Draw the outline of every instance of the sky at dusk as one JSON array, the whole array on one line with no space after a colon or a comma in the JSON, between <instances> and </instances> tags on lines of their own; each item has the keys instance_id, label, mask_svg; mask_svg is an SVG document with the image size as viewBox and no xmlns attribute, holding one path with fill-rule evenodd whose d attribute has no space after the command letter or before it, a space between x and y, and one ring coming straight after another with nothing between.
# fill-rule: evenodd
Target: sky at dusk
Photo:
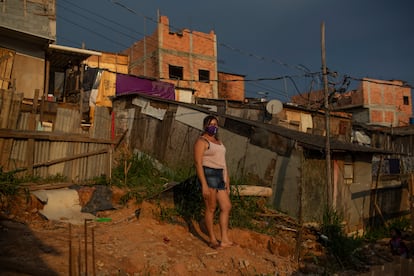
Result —
<instances>
[{"instance_id":1,"label":"sky at dusk","mask_svg":"<svg viewBox=\"0 0 414 276\"><path fill-rule=\"evenodd\" d=\"M196 1L181 0L57 0L57 44L81 48L83 42L86 49L111 52L119 52L131 46L135 41L142 40L145 34L150 35L156 30L157 14L168 16L171 30L187 29L208 33L213 30L217 36L218 66L219 71L243 75L247 78L245 84L247 97L265 97L288 102L292 95L322 88L323 83L319 74L314 74L322 71L321 52L321 26L324 21L325 31L326 63L330 74L331 85L338 88L347 80L345 87L350 89L357 88L360 79L365 77L383 80L401 80L414 88L414 2L409 0L388 1L384 0L270 0L247 1L223 0Z\"/></svg>"}]
</instances>

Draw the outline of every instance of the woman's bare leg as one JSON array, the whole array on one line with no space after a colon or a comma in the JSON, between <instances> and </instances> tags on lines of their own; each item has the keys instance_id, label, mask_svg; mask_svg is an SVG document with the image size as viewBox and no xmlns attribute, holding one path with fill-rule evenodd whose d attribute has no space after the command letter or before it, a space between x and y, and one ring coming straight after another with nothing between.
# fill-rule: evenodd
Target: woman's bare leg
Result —
<instances>
[{"instance_id":1,"label":"woman's bare leg","mask_svg":"<svg viewBox=\"0 0 414 276\"><path fill-rule=\"evenodd\" d=\"M221 190L217 192L217 200L220 208L220 212L219 221L221 232L221 244L223 247L227 246L232 245L232 243L229 238L228 235L228 229L230 212L232 205L228 194L226 190Z\"/></svg>"},{"instance_id":2,"label":"woman's bare leg","mask_svg":"<svg viewBox=\"0 0 414 276\"><path fill-rule=\"evenodd\" d=\"M217 204L216 202L217 200L217 196L216 198L217 193L215 189L210 189L210 195L206 198L204 199L206 207L205 212L205 222L207 230L209 235L210 243L214 245L218 244L218 242L214 232L214 216Z\"/></svg>"}]
</instances>

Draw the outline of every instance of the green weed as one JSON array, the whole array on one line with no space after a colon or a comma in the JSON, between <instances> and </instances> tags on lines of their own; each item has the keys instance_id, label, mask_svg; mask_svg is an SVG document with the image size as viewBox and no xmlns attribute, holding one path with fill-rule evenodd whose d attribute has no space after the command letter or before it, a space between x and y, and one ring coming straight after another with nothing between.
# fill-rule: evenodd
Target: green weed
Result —
<instances>
[{"instance_id":1,"label":"green weed","mask_svg":"<svg viewBox=\"0 0 414 276\"><path fill-rule=\"evenodd\" d=\"M147 198L151 198L157 195L165 188L167 183L182 180L184 172L179 170L173 171L163 166L153 159L146 155L142 155L135 154L133 155L122 155L120 160L117 161L118 165L113 169L112 174L111 184L121 188L127 188L128 192L121 198L121 203L125 203L134 198L138 203Z\"/></svg>"},{"instance_id":2,"label":"green weed","mask_svg":"<svg viewBox=\"0 0 414 276\"><path fill-rule=\"evenodd\" d=\"M411 222L409 218L405 217L401 217L399 218L393 219L389 221L385 224L379 225L374 226L376 227L368 227L364 235L365 240L369 242L374 242L377 240L390 237L390 231L393 227L394 228L398 229L403 232L408 231L411 226Z\"/></svg>"},{"instance_id":3,"label":"green weed","mask_svg":"<svg viewBox=\"0 0 414 276\"><path fill-rule=\"evenodd\" d=\"M16 195L20 187L20 183L21 183L15 176L15 172L13 171L7 172L3 172L3 170L0 166L0 194L2 197L5 196L9 196Z\"/></svg>"},{"instance_id":4,"label":"green weed","mask_svg":"<svg viewBox=\"0 0 414 276\"><path fill-rule=\"evenodd\" d=\"M330 208L326 208L324 212L322 224L321 229L322 234L327 237L325 244L329 252L334 258L338 262L334 262L330 264L336 264L343 268L356 268L359 264L363 263L364 258L360 250L363 244L363 239L359 237L348 237L345 233L342 222L343 218L341 214Z\"/></svg>"}]
</instances>

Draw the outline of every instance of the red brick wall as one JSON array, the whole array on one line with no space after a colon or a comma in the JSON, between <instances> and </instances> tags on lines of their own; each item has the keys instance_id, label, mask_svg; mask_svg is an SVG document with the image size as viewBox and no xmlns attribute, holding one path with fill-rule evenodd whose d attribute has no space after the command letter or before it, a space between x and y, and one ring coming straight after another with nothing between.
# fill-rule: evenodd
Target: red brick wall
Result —
<instances>
[{"instance_id":1,"label":"red brick wall","mask_svg":"<svg viewBox=\"0 0 414 276\"><path fill-rule=\"evenodd\" d=\"M405 126L409 124L409 119L412 115L412 106L411 89L408 87L403 87L403 81L386 81L380 80L364 79L361 86L362 90L364 106L370 109L370 123L382 124L396 126ZM404 104L404 97L408 97L408 104Z\"/></svg>"},{"instance_id":2,"label":"red brick wall","mask_svg":"<svg viewBox=\"0 0 414 276\"><path fill-rule=\"evenodd\" d=\"M172 83L177 87L191 89L195 89L195 96L211 98L217 98L217 66L216 43L216 34L212 31L208 34L185 29L178 31L169 26L169 19L165 16L160 16L159 23L157 29L152 35L146 38L146 50L147 56L145 60L146 69L144 73L143 55L144 51L144 44L143 40L137 42L130 48L125 51L130 57L130 74L138 75L156 78L164 81ZM169 80L169 65L178 66L183 67L183 80ZM210 74L210 82L199 82L199 70L209 70Z\"/></svg>"},{"instance_id":3,"label":"red brick wall","mask_svg":"<svg viewBox=\"0 0 414 276\"><path fill-rule=\"evenodd\" d=\"M155 78L158 78L158 63L157 50L158 42L157 37L155 32L154 34L145 38L145 41L141 40L136 42L129 48L122 52L127 55L129 56L129 74L139 76L143 76ZM144 57L144 53L146 53L145 59Z\"/></svg>"},{"instance_id":4,"label":"red brick wall","mask_svg":"<svg viewBox=\"0 0 414 276\"><path fill-rule=\"evenodd\" d=\"M218 94L217 49L215 32L205 33L185 29L178 31L169 26L169 19L165 16L160 16L157 29L154 33L146 38L146 46L145 71L144 68L144 41L140 40L131 47L122 53L129 54L130 60L130 67L129 73L134 75L151 77L172 83L177 87L195 90L194 96L206 98L223 98L238 100L244 100L244 83L242 81L228 85L230 91L224 90ZM183 67L183 80L169 80L169 65L178 66ZM206 70L210 72L210 82L199 82L199 70ZM235 75L231 75L232 78L237 78L244 79L243 77Z\"/></svg>"},{"instance_id":5,"label":"red brick wall","mask_svg":"<svg viewBox=\"0 0 414 276\"><path fill-rule=\"evenodd\" d=\"M244 101L244 76L237 75L220 72L219 72L218 76L219 82L219 91L218 95L220 99L224 99L240 101Z\"/></svg>"}]
</instances>

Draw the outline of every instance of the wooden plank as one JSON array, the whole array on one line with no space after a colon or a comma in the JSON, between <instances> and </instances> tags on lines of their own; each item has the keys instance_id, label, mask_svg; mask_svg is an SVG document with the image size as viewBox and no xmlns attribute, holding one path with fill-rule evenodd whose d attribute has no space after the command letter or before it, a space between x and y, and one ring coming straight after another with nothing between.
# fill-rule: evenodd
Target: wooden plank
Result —
<instances>
[{"instance_id":1,"label":"wooden plank","mask_svg":"<svg viewBox=\"0 0 414 276\"><path fill-rule=\"evenodd\" d=\"M238 195L241 196L252 196L271 197L272 195L272 189L268 187L259 186L247 185L238 185L236 186L231 186L231 190L232 194Z\"/></svg>"},{"instance_id":2,"label":"wooden plank","mask_svg":"<svg viewBox=\"0 0 414 276\"><path fill-rule=\"evenodd\" d=\"M8 121L11 105L13 96L13 92L10 90L3 90L2 96L2 104L0 114L0 128L5 129L3 128L7 128Z\"/></svg>"},{"instance_id":3,"label":"wooden plank","mask_svg":"<svg viewBox=\"0 0 414 276\"><path fill-rule=\"evenodd\" d=\"M7 49L1 48L0 49L0 89L8 89L11 82L11 76L14 59L15 52Z\"/></svg>"},{"instance_id":4,"label":"wooden plank","mask_svg":"<svg viewBox=\"0 0 414 276\"><path fill-rule=\"evenodd\" d=\"M23 100L23 93L13 93L10 108L7 125L8 130L9 129L16 129L20 113L22 100Z\"/></svg>"},{"instance_id":5,"label":"wooden plank","mask_svg":"<svg viewBox=\"0 0 414 276\"><path fill-rule=\"evenodd\" d=\"M18 139L14 139L13 141L12 150L9 158L11 164L9 168L13 170L21 167L25 167L26 165L25 161L26 159L27 146L27 142L26 140ZM18 122L17 129L22 130L24 130L28 128L28 122L29 114L27 113L21 113L20 118Z\"/></svg>"},{"instance_id":6,"label":"wooden plank","mask_svg":"<svg viewBox=\"0 0 414 276\"><path fill-rule=\"evenodd\" d=\"M28 183L22 184L21 186L29 189L29 191L43 190L56 189L67 188L74 185L73 184L72 182L62 182L60 183L52 183L46 184Z\"/></svg>"},{"instance_id":7,"label":"wooden plank","mask_svg":"<svg viewBox=\"0 0 414 276\"><path fill-rule=\"evenodd\" d=\"M28 129L31 130L35 130L36 128L36 113L37 109L38 99L40 93L40 89L35 89L35 96L34 94L32 113L29 114L28 123ZM27 144L27 149L26 154L27 152L26 158L28 166L28 175L33 175L34 152L34 147L35 143L33 138L30 139L28 139Z\"/></svg>"},{"instance_id":8,"label":"wooden plank","mask_svg":"<svg viewBox=\"0 0 414 276\"><path fill-rule=\"evenodd\" d=\"M17 126L18 119L20 112L20 108L23 97L23 93L11 93L11 100L8 108L6 108L8 115L4 114L3 118L7 118L7 122L2 122L2 126L6 126L6 128L11 129L15 129ZM9 163L12 150L13 143L13 139L5 139L2 144L1 159L0 163L6 171L10 170L14 163ZM10 96L10 94L7 95Z\"/></svg>"},{"instance_id":9,"label":"wooden plank","mask_svg":"<svg viewBox=\"0 0 414 276\"><path fill-rule=\"evenodd\" d=\"M28 139L32 138L36 140L56 141L67 142L77 142L90 143L107 144L111 144L118 145L123 136L118 136L115 140L95 138L92 138L83 134L77 134L65 133L65 134L57 132L30 131L14 130L8 130L0 129L0 138Z\"/></svg>"},{"instance_id":10,"label":"wooden plank","mask_svg":"<svg viewBox=\"0 0 414 276\"><path fill-rule=\"evenodd\" d=\"M0 110L2 107L3 99L3 95L5 90L4 89L0 89Z\"/></svg>"},{"instance_id":11,"label":"wooden plank","mask_svg":"<svg viewBox=\"0 0 414 276\"><path fill-rule=\"evenodd\" d=\"M73 160L85 157L94 156L104 154L108 152L108 149L101 149L92 152L88 152L60 158L43 162L33 164L33 168L35 168L45 166L49 166L57 164L62 163ZM19 170L26 170L29 168L19 168Z\"/></svg>"}]
</instances>

